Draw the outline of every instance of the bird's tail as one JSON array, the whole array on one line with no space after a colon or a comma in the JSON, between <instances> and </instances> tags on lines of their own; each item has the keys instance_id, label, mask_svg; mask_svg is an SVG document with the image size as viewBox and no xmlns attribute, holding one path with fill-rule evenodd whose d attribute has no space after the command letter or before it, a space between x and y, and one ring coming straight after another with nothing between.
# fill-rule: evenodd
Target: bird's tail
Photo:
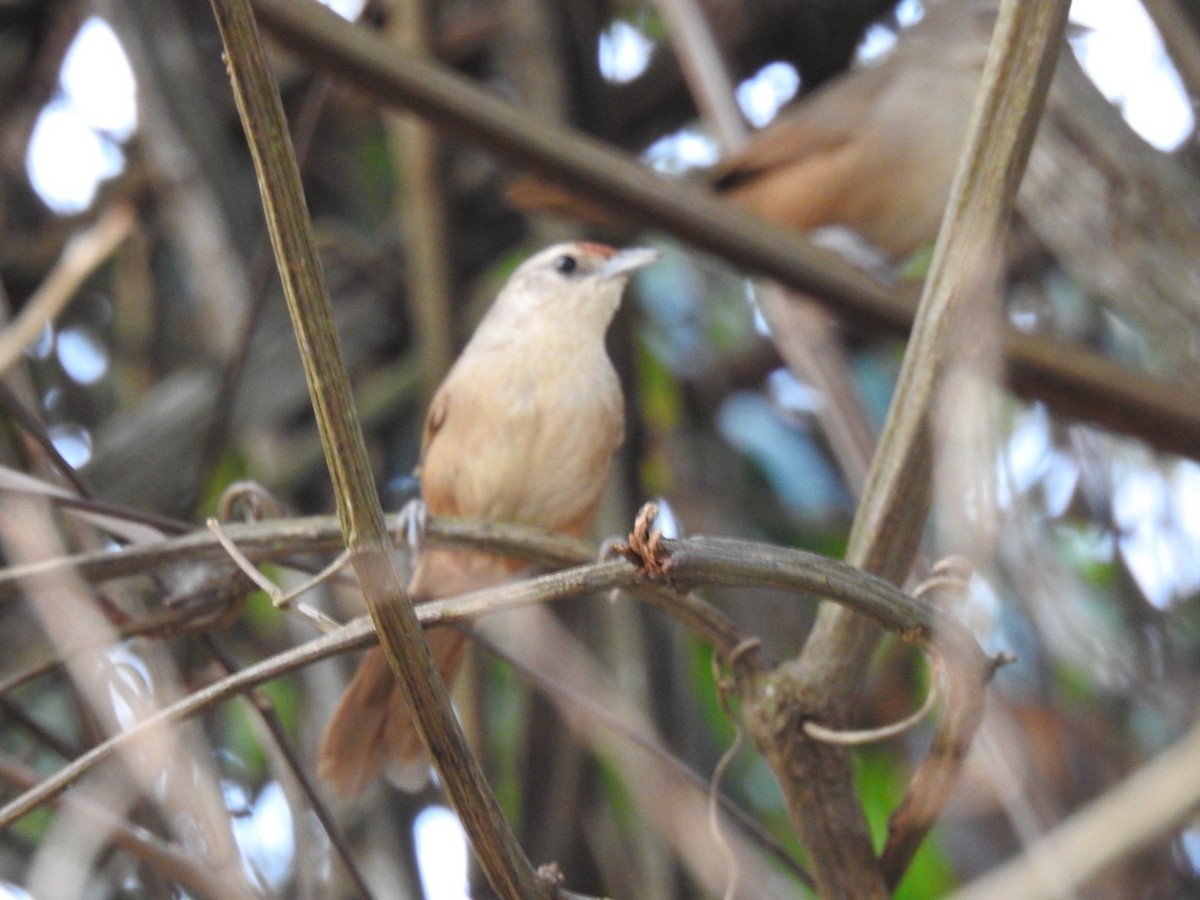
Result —
<instances>
[{"instance_id":1,"label":"bird's tail","mask_svg":"<svg viewBox=\"0 0 1200 900\"><path fill-rule=\"evenodd\" d=\"M345 797L355 797L381 773L400 788L411 791L419 790L428 781L429 763L410 710L399 690L381 648L369 650L348 686L322 737L317 759L317 775ZM431 549L423 553L409 588L414 602L453 596L494 585L509 579L520 564L490 555ZM466 635L452 628L433 628L425 634L436 667L446 684L451 684L461 667L466 645Z\"/></svg>"}]
</instances>

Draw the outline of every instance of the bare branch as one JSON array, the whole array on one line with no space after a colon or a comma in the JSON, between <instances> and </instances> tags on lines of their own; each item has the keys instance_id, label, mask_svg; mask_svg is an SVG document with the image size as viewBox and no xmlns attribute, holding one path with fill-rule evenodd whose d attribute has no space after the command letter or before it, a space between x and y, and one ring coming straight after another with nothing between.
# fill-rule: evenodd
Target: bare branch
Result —
<instances>
[{"instance_id":1,"label":"bare branch","mask_svg":"<svg viewBox=\"0 0 1200 900\"><path fill-rule=\"evenodd\" d=\"M449 796L489 881L500 896L518 898L549 896L556 890L533 869L504 818L479 765L471 753L430 654L392 554L345 367L278 91L271 77L247 0L213 0L236 100L254 160L269 229L330 470L345 541L365 599L381 637L381 645Z\"/></svg>"},{"instance_id":2,"label":"bare branch","mask_svg":"<svg viewBox=\"0 0 1200 900\"><path fill-rule=\"evenodd\" d=\"M1088 804L1014 860L978 880L955 896L960 900L1002 900L1019 896L1025 900L1047 900L1069 894L1105 867L1189 819L1200 802L1200 725L1196 725L1176 744L1104 794Z\"/></svg>"},{"instance_id":3,"label":"bare branch","mask_svg":"<svg viewBox=\"0 0 1200 900\"><path fill-rule=\"evenodd\" d=\"M588 200L620 211L623 220L657 228L816 298L840 316L859 325L903 334L911 327L913 308L909 300L888 290L838 257L714 198L692 186L663 179L619 153L568 128L544 121L490 95L468 80L426 61L396 56L387 43L347 23L313 1L252 0L264 27L290 47L381 102L408 108L448 130L465 135L522 168L534 168ZM1200 443L1200 406L1192 394L1164 380L1133 372L1092 352L1057 341L1004 328L1003 342L1013 387L1028 397L1043 398L1068 413L1147 440L1159 449L1191 455Z\"/></svg>"},{"instance_id":4,"label":"bare branch","mask_svg":"<svg viewBox=\"0 0 1200 900\"><path fill-rule=\"evenodd\" d=\"M18 318L0 332L0 373L7 372L41 330L54 320L90 275L108 259L133 230L136 220L133 210L123 203L108 208L90 228L74 237L66 246L58 263L36 292L28 300Z\"/></svg>"}]
</instances>

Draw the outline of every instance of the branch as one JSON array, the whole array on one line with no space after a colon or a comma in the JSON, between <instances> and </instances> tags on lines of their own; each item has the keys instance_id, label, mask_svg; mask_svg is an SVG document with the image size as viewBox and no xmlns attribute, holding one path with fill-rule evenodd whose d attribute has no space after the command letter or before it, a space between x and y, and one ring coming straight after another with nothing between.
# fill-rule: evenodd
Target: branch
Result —
<instances>
[{"instance_id":1,"label":"branch","mask_svg":"<svg viewBox=\"0 0 1200 900\"><path fill-rule=\"evenodd\" d=\"M1003 900L1020 896L1023 900L1040 900L1068 896L1106 866L1191 819L1200 801L1200 725L1195 725L1176 745L1082 808L1014 860L1002 866L972 884L955 896L960 900Z\"/></svg>"},{"instance_id":2,"label":"branch","mask_svg":"<svg viewBox=\"0 0 1200 900\"><path fill-rule=\"evenodd\" d=\"M200 896L219 896L228 889L228 884L205 862L188 853L178 846L163 840L145 828L131 823L116 815L112 810L93 801L72 795L56 800L56 805L88 826L108 833L112 843L159 875ZM27 790L37 783L38 773L16 761L0 755L0 779L10 785Z\"/></svg>"},{"instance_id":3,"label":"branch","mask_svg":"<svg viewBox=\"0 0 1200 900\"><path fill-rule=\"evenodd\" d=\"M531 608L515 616L510 615L480 622L472 630L472 636L500 655L554 704L564 727L612 770L641 821L649 823L665 839L682 865L690 872L704 896L719 896L740 870L740 890L724 896L787 896L796 892L796 884L783 881L781 869L810 888L811 879L782 846L722 795L716 801L747 836L735 832L722 835L739 860L735 870L721 855L721 843L709 829L706 805L713 787L663 746L647 713L618 688L584 645L546 609ZM752 849L754 844L773 857L771 866ZM722 833L730 822L721 821Z\"/></svg>"},{"instance_id":4,"label":"branch","mask_svg":"<svg viewBox=\"0 0 1200 900\"><path fill-rule=\"evenodd\" d=\"M251 0L263 26L297 52L382 103L407 108L501 156L522 169L535 169L587 200L617 211L623 220L651 226L814 297L846 321L899 334L906 334L914 316L911 304L833 254L765 223L693 186L663 179L611 148L566 127L544 121L488 93L469 80L431 62L398 55L376 35L347 23L317 3L300 0ZM1163 380L1132 371L1084 349L1004 327L1002 339L1014 388L1029 397L1046 400L1069 416L1083 418L1143 439L1162 450L1193 456L1200 445L1200 406L1192 394Z\"/></svg>"},{"instance_id":5,"label":"branch","mask_svg":"<svg viewBox=\"0 0 1200 900\"><path fill-rule=\"evenodd\" d=\"M0 602L19 597L24 581L70 570L89 584L192 564L212 566L216 572L232 571L226 555L215 536L205 528L181 536L122 548L64 556L0 569ZM425 534L427 542L435 546L466 546L551 566L580 564L595 560L597 550L589 542L519 526L464 519L436 518L427 520ZM335 553L343 549L338 521L330 515L223 524L223 529L249 560L256 562L274 561L285 564L307 554ZM401 516L387 516L386 524L395 546L403 545L405 524Z\"/></svg>"},{"instance_id":6,"label":"branch","mask_svg":"<svg viewBox=\"0 0 1200 900\"><path fill-rule=\"evenodd\" d=\"M736 100L733 83L722 55L697 0L656 0L656 5L668 25L672 45L691 95L702 115L713 128L725 153L736 151L746 143L748 129Z\"/></svg>"},{"instance_id":7,"label":"branch","mask_svg":"<svg viewBox=\"0 0 1200 900\"><path fill-rule=\"evenodd\" d=\"M66 245L54 268L25 303L19 316L0 332L0 373L7 372L20 358L25 349L49 323L54 320L83 284L117 249L131 233L136 223L134 211L124 203L110 207L86 230L73 237Z\"/></svg>"},{"instance_id":8,"label":"branch","mask_svg":"<svg viewBox=\"0 0 1200 900\"><path fill-rule=\"evenodd\" d=\"M944 376L961 345L965 311L975 306L976 314L992 299L995 257L1037 126L1065 26L1068 3L1021 5L1010 0L1003 4L988 54L976 108L888 416L851 532L846 561L899 583L910 571L930 508L932 470L931 413ZM815 870L823 895L879 895L861 880L863 848L847 753L790 734L792 706L839 724L847 717L880 636L876 626L847 607L824 604L798 661L780 669L755 690L761 711L752 734L779 771L796 781L788 790L792 816L812 857L830 864ZM918 791L922 814L899 821L923 826L905 830L888 859L894 884L947 796L943 782L957 774L957 767L932 767L935 777L913 782L909 796ZM982 711L982 701L954 702L932 751L941 758L972 739ZM958 691L956 675L949 682Z\"/></svg>"},{"instance_id":9,"label":"branch","mask_svg":"<svg viewBox=\"0 0 1200 900\"><path fill-rule=\"evenodd\" d=\"M389 116L384 124L398 190L397 204L403 216L405 265L415 334L414 339L421 362L420 370L424 396L430 399L453 361L452 281L448 266L446 201L443 197L438 135L424 122L413 115ZM400 54L432 58L431 0L390 0L386 3L385 33Z\"/></svg>"},{"instance_id":10,"label":"branch","mask_svg":"<svg viewBox=\"0 0 1200 900\"><path fill-rule=\"evenodd\" d=\"M119 749L159 728L184 721L223 701L293 670L346 650L370 644L374 633L370 621L364 617L350 623L337 631L243 669L187 696L138 721L136 725L96 745L60 770L0 809L0 831L43 804L55 798L93 768L113 756Z\"/></svg>"},{"instance_id":11,"label":"branch","mask_svg":"<svg viewBox=\"0 0 1200 900\"><path fill-rule=\"evenodd\" d=\"M975 667L990 667L991 662L961 625L931 604L910 597L892 585L845 564L807 552L740 541L694 538L661 542L671 560L669 569L657 578L622 558L586 565L453 598L424 603L416 610L422 626L446 625L522 606L626 588L640 592L654 590L654 604L694 631L727 661L736 656L740 672L752 674L759 670L753 654L736 654L746 639L718 610L679 590L679 583L706 583L772 588L843 601L921 646L946 653ZM38 786L0 809L0 830L53 797L121 746L151 729L182 721L253 687L330 656L370 645L376 638L371 619L363 616L328 634L247 667L204 688L140 721L137 726L96 746ZM936 635L950 635L945 646Z\"/></svg>"},{"instance_id":12,"label":"branch","mask_svg":"<svg viewBox=\"0 0 1200 900\"><path fill-rule=\"evenodd\" d=\"M364 597L381 638L382 647L442 781L491 885L501 897L528 898L552 896L554 883L539 878L513 835L456 719L446 689L433 662L392 554L353 400L278 91L270 75L247 0L211 0L223 40L234 93L255 164L270 233L332 479L342 530Z\"/></svg>"}]
</instances>

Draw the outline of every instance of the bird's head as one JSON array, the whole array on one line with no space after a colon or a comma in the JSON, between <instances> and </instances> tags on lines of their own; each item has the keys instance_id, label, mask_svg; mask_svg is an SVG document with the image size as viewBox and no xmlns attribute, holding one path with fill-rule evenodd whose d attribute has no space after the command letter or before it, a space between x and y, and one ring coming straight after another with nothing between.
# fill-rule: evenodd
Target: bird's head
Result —
<instances>
[{"instance_id":1,"label":"bird's head","mask_svg":"<svg viewBox=\"0 0 1200 900\"><path fill-rule=\"evenodd\" d=\"M661 253L650 248L632 248L620 250L604 244L589 242L566 242L548 247L528 259L517 268L497 298L493 312L511 321L535 318L541 321L573 322L585 327L606 329L619 305L622 292L632 272L657 260Z\"/></svg>"}]
</instances>

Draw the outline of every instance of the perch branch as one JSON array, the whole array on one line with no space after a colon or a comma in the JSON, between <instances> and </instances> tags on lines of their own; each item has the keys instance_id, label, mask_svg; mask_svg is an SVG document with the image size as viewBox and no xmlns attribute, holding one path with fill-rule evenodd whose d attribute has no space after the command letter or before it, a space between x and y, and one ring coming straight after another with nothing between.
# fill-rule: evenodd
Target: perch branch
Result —
<instances>
[{"instance_id":1,"label":"perch branch","mask_svg":"<svg viewBox=\"0 0 1200 900\"><path fill-rule=\"evenodd\" d=\"M991 662L961 625L934 606L908 596L894 586L842 563L807 552L737 541L696 538L663 542L671 557L670 578L679 581L774 588L846 602L907 638L926 645L935 632L952 636L945 645L938 639L936 652L949 653L977 667L989 667ZM759 670L753 654L737 653L745 638L714 608L702 614L703 601L680 592L676 583L655 585L644 569L621 559L590 564L454 598L422 604L416 611L423 627L448 624L528 604L603 592L616 588L656 590L655 603L711 645L739 671L752 674ZM337 653L364 647L376 640L371 619L361 616L331 633L254 664L201 689L145 719L134 728L95 747L0 810L0 830L59 793L121 746L145 731L184 720L249 689Z\"/></svg>"}]
</instances>

